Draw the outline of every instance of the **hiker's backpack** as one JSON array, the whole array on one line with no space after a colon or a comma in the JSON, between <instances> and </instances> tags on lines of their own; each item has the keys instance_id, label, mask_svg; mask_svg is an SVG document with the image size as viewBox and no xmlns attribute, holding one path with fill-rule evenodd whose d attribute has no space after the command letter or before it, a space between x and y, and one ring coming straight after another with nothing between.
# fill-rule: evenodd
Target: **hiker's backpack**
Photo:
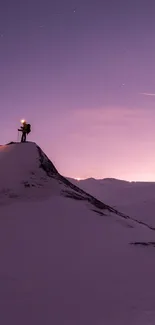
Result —
<instances>
[{"instance_id":1,"label":"hiker's backpack","mask_svg":"<svg viewBox=\"0 0 155 325\"><path fill-rule=\"evenodd\" d=\"M31 125L29 124L27 124L26 132L28 135L31 131Z\"/></svg>"}]
</instances>

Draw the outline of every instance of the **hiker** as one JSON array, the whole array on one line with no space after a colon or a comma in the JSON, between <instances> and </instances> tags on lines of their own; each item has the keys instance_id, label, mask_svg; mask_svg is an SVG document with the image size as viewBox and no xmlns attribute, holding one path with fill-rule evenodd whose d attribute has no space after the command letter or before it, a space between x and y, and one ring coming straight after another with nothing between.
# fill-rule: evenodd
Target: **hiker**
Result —
<instances>
[{"instance_id":1,"label":"hiker","mask_svg":"<svg viewBox=\"0 0 155 325\"><path fill-rule=\"evenodd\" d=\"M21 142L26 142L26 135L28 135L31 131L31 125L26 123L26 122L27 121L23 120L21 121L22 125L20 129L17 130L21 132L22 132Z\"/></svg>"}]
</instances>

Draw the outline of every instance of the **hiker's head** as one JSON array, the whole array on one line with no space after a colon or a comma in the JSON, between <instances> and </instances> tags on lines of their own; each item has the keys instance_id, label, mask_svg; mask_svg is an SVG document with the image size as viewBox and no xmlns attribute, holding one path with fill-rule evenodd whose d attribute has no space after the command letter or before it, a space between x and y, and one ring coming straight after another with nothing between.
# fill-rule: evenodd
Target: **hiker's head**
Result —
<instances>
[{"instance_id":1,"label":"hiker's head","mask_svg":"<svg viewBox=\"0 0 155 325\"><path fill-rule=\"evenodd\" d=\"M24 126L26 123L26 121L25 120L21 120L21 124Z\"/></svg>"}]
</instances>

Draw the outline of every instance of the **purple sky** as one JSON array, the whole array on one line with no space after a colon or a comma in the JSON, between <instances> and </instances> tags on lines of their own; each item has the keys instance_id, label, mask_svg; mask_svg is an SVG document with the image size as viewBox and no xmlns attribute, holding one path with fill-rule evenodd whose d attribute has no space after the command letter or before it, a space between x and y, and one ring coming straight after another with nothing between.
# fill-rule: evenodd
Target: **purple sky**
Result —
<instances>
[{"instance_id":1,"label":"purple sky","mask_svg":"<svg viewBox=\"0 0 155 325\"><path fill-rule=\"evenodd\" d=\"M155 39L154 35L155 27L155 0L132 0L128 1L120 0L23 0L1 0L0 5L0 93L1 123L0 140L1 144L11 141L17 141L17 129L21 118L26 118L32 125L33 131L29 137L29 141L34 141L41 146L62 174L66 176L84 178L92 176L96 178L113 177L131 180L155 180L155 94Z\"/></svg>"}]
</instances>

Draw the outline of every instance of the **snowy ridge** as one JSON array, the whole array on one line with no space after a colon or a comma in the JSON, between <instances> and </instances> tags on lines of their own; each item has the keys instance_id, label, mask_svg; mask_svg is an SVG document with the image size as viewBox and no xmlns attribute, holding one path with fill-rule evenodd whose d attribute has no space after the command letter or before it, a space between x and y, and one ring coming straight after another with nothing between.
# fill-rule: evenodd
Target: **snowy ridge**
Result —
<instances>
[{"instance_id":1,"label":"snowy ridge","mask_svg":"<svg viewBox=\"0 0 155 325\"><path fill-rule=\"evenodd\" d=\"M135 223L147 227L152 230L155 230L155 228L146 222L139 220L135 217L131 217L106 204L101 201L77 186L79 183L73 183L68 179L59 174L59 173L53 164L44 152L34 143L28 142L26 143L12 143L0 147L0 177L1 181L0 186L0 204L4 204L12 202L13 199L30 199L39 197L44 198L52 196L57 196L61 195L67 198L85 202L91 210L102 216L105 215L111 215L122 219L126 221L126 225L133 228ZM7 175L5 174L7 169Z\"/></svg>"},{"instance_id":2,"label":"snowy ridge","mask_svg":"<svg viewBox=\"0 0 155 325\"><path fill-rule=\"evenodd\" d=\"M47 195L58 195L60 194L64 196L72 199L85 201L92 205L92 209L101 214L105 214L107 212L113 213L125 218L127 217L109 206L103 203L81 189L77 186L73 184L59 173L53 164L41 149L41 148L34 143L11 143L7 145L0 147L0 177L1 181L0 186L0 200L9 198L7 199L30 197L38 195L43 192Z\"/></svg>"}]
</instances>

